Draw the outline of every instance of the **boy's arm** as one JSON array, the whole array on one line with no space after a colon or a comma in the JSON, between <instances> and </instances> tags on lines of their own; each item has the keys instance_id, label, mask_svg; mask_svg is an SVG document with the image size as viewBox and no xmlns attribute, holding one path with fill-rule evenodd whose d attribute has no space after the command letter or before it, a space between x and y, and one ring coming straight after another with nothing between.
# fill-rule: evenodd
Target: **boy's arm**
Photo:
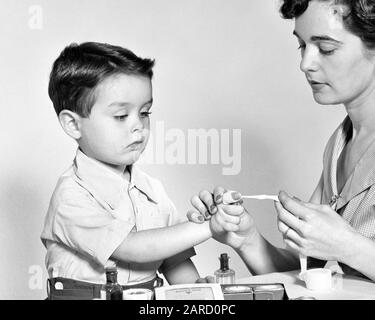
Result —
<instances>
[{"instance_id":1,"label":"boy's arm","mask_svg":"<svg viewBox=\"0 0 375 320\"><path fill-rule=\"evenodd\" d=\"M127 236L111 255L111 258L132 263L145 263L165 259L207 240L212 236L208 222L201 224L197 224L189 222L182 223L167 227L144 230L137 232L130 232Z\"/></svg>"},{"instance_id":2,"label":"boy's arm","mask_svg":"<svg viewBox=\"0 0 375 320\"><path fill-rule=\"evenodd\" d=\"M191 260L190 257L182 262L164 271L163 274L170 285L171 284L182 284L195 283L199 278L199 274L194 264Z\"/></svg>"}]
</instances>

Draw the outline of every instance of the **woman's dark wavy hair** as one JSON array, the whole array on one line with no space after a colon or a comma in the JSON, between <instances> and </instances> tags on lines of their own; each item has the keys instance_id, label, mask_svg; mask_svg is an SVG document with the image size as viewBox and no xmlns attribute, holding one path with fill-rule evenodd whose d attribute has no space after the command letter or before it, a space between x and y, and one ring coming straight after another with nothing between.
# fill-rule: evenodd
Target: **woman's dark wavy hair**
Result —
<instances>
[{"instance_id":1,"label":"woman's dark wavy hair","mask_svg":"<svg viewBox=\"0 0 375 320\"><path fill-rule=\"evenodd\" d=\"M154 60L140 58L131 51L122 47L104 43L92 42L87 42L80 44L71 44L64 49L54 63L51 72L49 82L48 92L56 113L58 114L65 109L75 112L83 117L88 117L95 100L95 89L99 83L109 76L117 74L139 75L148 77L151 79L153 75Z\"/></svg>"},{"instance_id":2,"label":"woman's dark wavy hair","mask_svg":"<svg viewBox=\"0 0 375 320\"><path fill-rule=\"evenodd\" d=\"M375 49L375 0L283 0L280 8L280 12L283 18L288 19L292 19L298 17L304 13L308 6L310 1L314 1L331 2L337 5L344 5L346 8L343 18L344 24L347 30L358 36L363 42L368 49Z\"/></svg>"}]
</instances>

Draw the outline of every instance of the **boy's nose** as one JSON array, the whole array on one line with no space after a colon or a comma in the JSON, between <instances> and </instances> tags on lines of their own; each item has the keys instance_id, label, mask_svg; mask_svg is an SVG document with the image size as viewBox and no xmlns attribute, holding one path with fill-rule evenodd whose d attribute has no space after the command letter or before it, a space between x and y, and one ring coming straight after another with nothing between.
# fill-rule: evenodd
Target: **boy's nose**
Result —
<instances>
[{"instance_id":1,"label":"boy's nose","mask_svg":"<svg viewBox=\"0 0 375 320\"><path fill-rule=\"evenodd\" d=\"M142 121L139 117L135 117L134 122L132 124L132 130L130 131L134 132L143 130L144 126Z\"/></svg>"},{"instance_id":2,"label":"boy's nose","mask_svg":"<svg viewBox=\"0 0 375 320\"><path fill-rule=\"evenodd\" d=\"M138 124L134 126L133 125L132 132L135 132L143 130L143 125L142 124Z\"/></svg>"}]
</instances>

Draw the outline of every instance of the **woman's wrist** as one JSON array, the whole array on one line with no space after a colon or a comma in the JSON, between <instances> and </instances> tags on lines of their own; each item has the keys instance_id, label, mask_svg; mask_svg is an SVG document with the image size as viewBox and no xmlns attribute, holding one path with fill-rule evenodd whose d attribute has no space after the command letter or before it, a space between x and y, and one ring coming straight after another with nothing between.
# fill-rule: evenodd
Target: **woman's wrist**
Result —
<instances>
[{"instance_id":1,"label":"woman's wrist","mask_svg":"<svg viewBox=\"0 0 375 320\"><path fill-rule=\"evenodd\" d=\"M337 260L355 269L360 268L361 264L361 256L364 256L368 247L370 239L363 236L359 233L353 230L347 239L346 244L342 247L346 249L341 256ZM346 245L349 243L351 245Z\"/></svg>"},{"instance_id":2,"label":"woman's wrist","mask_svg":"<svg viewBox=\"0 0 375 320\"><path fill-rule=\"evenodd\" d=\"M251 231L248 236L244 237L243 241L239 247L235 248L235 250L241 257L242 255L243 254L250 254L248 253L254 251L255 248L259 247L263 238L259 232L254 228L255 229Z\"/></svg>"}]
</instances>

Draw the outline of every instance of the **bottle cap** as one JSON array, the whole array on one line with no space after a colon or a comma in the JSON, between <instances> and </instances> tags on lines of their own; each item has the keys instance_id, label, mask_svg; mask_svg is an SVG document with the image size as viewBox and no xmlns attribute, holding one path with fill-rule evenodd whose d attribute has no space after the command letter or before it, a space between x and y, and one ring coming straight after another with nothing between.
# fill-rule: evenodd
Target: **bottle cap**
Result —
<instances>
[{"instance_id":1,"label":"bottle cap","mask_svg":"<svg viewBox=\"0 0 375 320\"><path fill-rule=\"evenodd\" d=\"M227 253L223 253L220 255L220 259L228 259L228 254Z\"/></svg>"},{"instance_id":2,"label":"bottle cap","mask_svg":"<svg viewBox=\"0 0 375 320\"><path fill-rule=\"evenodd\" d=\"M228 253L222 253L220 256L219 261L220 259L220 269L223 270L227 270L229 269L228 262L229 258L227 254Z\"/></svg>"},{"instance_id":3,"label":"bottle cap","mask_svg":"<svg viewBox=\"0 0 375 320\"><path fill-rule=\"evenodd\" d=\"M114 266L112 267L108 267L105 269L106 273L110 273L117 272L117 268Z\"/></svg>"}]
</instances>

